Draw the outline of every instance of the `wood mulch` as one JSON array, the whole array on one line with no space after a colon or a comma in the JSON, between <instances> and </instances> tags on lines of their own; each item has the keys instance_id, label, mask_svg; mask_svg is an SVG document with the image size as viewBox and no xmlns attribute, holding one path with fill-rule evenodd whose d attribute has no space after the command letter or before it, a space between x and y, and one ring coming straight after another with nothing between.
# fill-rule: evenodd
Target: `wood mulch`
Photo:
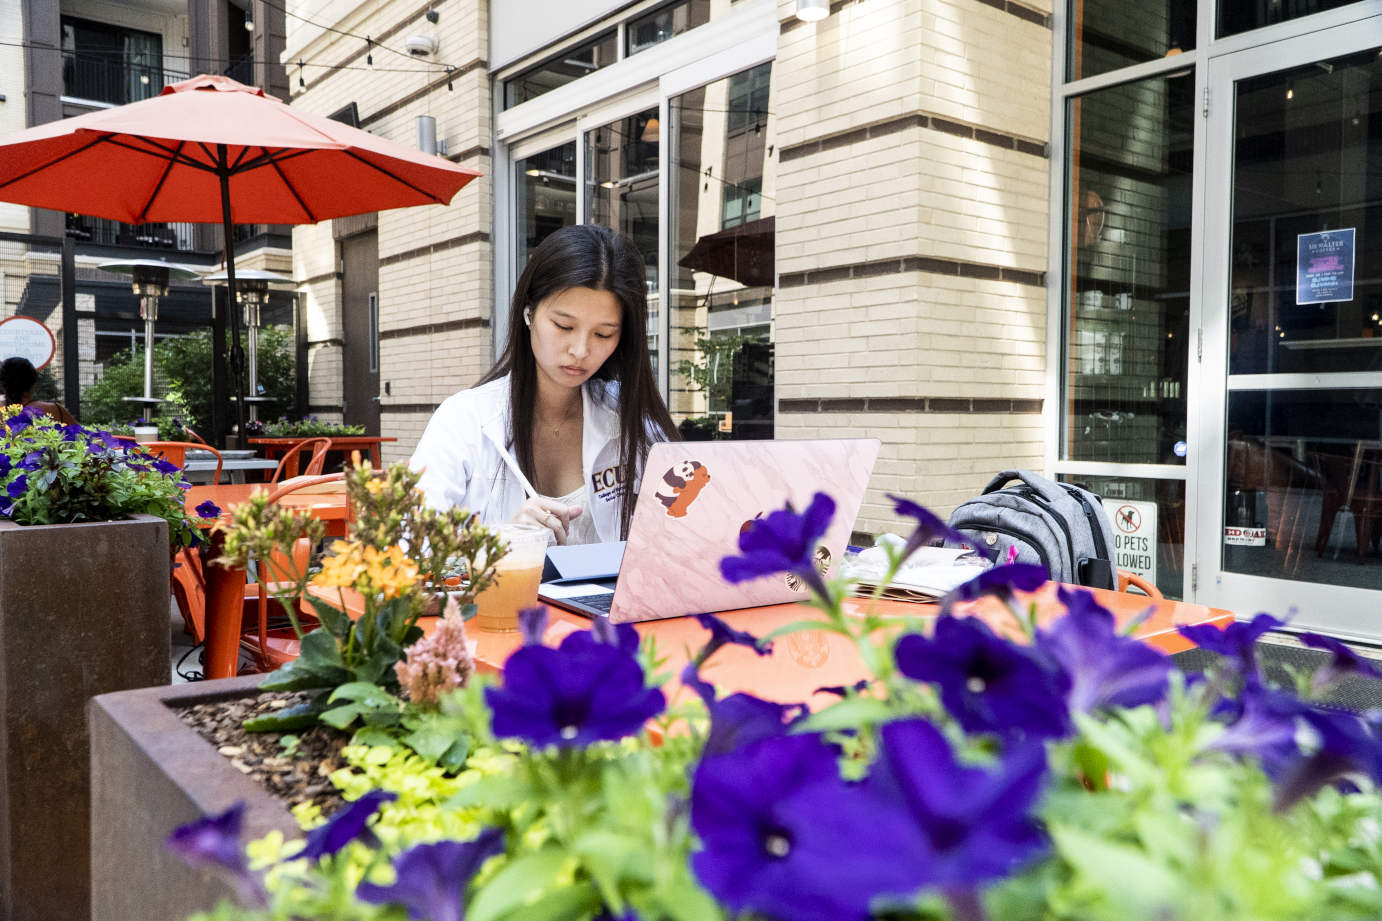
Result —
<instances>
[{"instance_id":1,"label":"wood mulch","mask_svg":"<svg viewBox=\"0 0 1382 921\"><path fill-rule=\"evenodd\" d=\"M339 752L349 741L350 735L320 724L292 733L266 732L247 733L241 726L246 719L299 703L305 696L296 692L264 692L259 695L194 705L179 709L180 718L206 739L239 770L290 807L303 803L313 803L320 807L323 815L330 816L345 805L345 800L329 779L330 774L346 765ZM295 736L298 741L284 746L284 736Z\"/></svg>"}]
</instances>

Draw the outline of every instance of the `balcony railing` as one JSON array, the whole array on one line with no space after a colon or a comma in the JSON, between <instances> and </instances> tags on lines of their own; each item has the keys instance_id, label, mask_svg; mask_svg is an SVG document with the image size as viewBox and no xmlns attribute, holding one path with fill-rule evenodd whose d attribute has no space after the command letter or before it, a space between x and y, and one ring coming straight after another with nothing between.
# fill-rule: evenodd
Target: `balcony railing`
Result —
<instances>
[{"instance_id":1,"label":"balcony railing","mask_svg":"<svg viewBox=\"0 0 1382 921\"><path fill-rule=\"evenodd\" d=\"M81 52L63 51L63 96L113 105L119 105L152 97L158 94L165 85L189 78L189 74L166 70L160 66L146 65L125 61L104 60L97 56Z\"/></svg>"},{"instance_id":2,"label":"balcony railing","mask_svg":"<svg viewBox=\"0 0 1382 921\"><path fill-rule=\"evenodd\" d=\"M181 252L195 251L195 223L149 223L132 225L106 219L68 213L66 223L66 235L80 241L109 245L169 249Z\"/></svg>"}]
</instances>

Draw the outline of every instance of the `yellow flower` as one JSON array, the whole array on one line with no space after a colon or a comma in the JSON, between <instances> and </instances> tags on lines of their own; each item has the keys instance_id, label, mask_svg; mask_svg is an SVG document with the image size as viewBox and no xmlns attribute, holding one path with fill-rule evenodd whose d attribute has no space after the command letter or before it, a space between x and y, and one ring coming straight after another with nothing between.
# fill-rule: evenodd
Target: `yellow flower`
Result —
<instances>
[{"instance_id":1,"label":"yellow flower","mask_svg":"<svg viewBox=\"0 0 1382 921\"><path fill-rule=\"evenodd\" d=\"M384 481L378 478L371 478L365 484L368 492L372 495L378 495L384 489L385 485Z\"/></svg>"},{"instance_id":2,"label":"yellow flower","mask_svg":"<svg viewBox=\"0 0 1382 921\"><path fill-rule=\"evenodd\" d=\"M400 546L394 544L382 552L371 546L364 549L365 576L370 585L387 599L395 598L414 588L417 583L419 573L415 563L405 557Z\"/></svg>"},{"instance_id":3,"label":"yellow flower","mask_svg":"<svg viewBox=\"0 0 1382 921\"><path fill-rule=\"evenodd\" d=\"M362 549L360 543L337 540L331 546L332 555L323 559L321 570L311 581L313 585L321 587L353 587L365 572L365 565L362 561L361 554Z\"/></svg>"}]
</instances>

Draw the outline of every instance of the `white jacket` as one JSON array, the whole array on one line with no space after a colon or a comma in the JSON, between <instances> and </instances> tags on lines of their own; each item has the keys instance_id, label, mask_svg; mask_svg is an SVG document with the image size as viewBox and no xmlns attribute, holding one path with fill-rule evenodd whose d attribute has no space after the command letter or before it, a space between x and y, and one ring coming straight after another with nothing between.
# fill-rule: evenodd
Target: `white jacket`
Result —
<instances>
[{"instance_id":1,"label":"white jacket","mask_svg":"<svg viewBox=\"0 0 1382 921\"><path fill-rule=\"evenodd\" d=\"M483 523L494 526L509 520L527 498L514 457L506 446L509 418L509 380L507 376L448 397L431 417L410 461L410 468L421 471L419 484L429 505L439 509L462 507L478 513ZM618 384L591 379L582 387L583 407L582 465L586 488L585 514L591 514L600 541L618 541L621 535L620 510L625 485L620 482L619 449Z\"/></svg>"}]
</instances>

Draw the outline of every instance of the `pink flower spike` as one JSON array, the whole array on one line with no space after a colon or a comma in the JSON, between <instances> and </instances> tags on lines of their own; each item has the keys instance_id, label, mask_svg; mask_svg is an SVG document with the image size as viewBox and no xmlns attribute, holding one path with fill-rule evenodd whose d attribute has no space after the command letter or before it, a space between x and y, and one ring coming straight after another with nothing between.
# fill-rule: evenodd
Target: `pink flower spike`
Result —
<instances>
[{"instance_id":1,"label":"pink flower spike","mask_svg":"<svg viewBox=\"0 0 1382 921\"><path fill-rule=\"evenodd\" d=\"M1006 563L1009 565L1016 563L1018 558L1018 551L1016 545L1013 544L1008 546Z\"/></svg>"}]
</instances>

